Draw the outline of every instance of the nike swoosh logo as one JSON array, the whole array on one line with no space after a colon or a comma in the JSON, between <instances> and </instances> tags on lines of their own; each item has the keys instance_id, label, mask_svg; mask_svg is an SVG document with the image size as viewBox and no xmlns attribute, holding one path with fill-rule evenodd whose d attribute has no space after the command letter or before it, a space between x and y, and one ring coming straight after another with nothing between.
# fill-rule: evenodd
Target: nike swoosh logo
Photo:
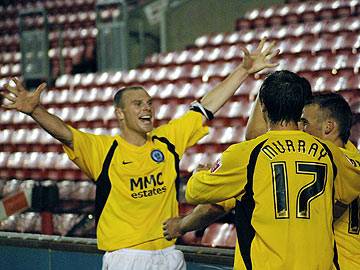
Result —
<instances>
[{"instance_id":1,"label":"nike swoosh logo","mask_svg":"<svg viewBox=\"0 0 360 270\"><path fill-rule=\"evenodd\" d=\"M123 161L122 164L126 165L127 164L134 163L132 161L126 162L127 161Z\"/></svg>"}]
</instances>

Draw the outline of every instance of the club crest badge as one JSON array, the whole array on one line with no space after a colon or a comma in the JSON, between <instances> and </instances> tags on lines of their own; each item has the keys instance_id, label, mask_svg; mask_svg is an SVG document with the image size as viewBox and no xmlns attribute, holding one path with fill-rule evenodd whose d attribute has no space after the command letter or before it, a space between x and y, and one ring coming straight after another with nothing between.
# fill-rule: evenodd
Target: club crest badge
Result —
<instances>
[{"instance_id":1,"label":"club crest badge","mask_svg":"<svg viewBox=\"0 0 360 270\"><path fill-rule=\"evenodd\" d=\"M160 150L156 149L155 151L154 149L151 153L151 157L155 162L159 163L164 161L164 155Z\"/></svg>"}]
</instances>

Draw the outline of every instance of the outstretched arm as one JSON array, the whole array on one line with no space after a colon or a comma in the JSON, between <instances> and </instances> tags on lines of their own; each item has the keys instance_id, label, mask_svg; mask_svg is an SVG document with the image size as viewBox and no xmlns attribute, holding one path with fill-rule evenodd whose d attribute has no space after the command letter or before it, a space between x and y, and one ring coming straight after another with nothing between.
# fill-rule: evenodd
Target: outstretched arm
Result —
<instances>
[{"instance_id":1,"label":"outstretched arm","mask_svg":"<svg viewBox=\"0 0 360 270\"><path fill-rule=\"evenodd\" d=\"M163 232L165 239L170 240L179 237L190 231L198 230L203 228L209 225L227 213L222 206L215 204L204 204L196 206L190 214L183 217L179 217L171 218L167 220L163 223Z\"/></svg>"},{"instance_id":2,"label":"outstretched arm","mask_svg":"<svg viewBox=\"0 0 360 270\"><path fill-rule=\"evenodd\" d=\"M64 144L73 149L73 138L72 133L65 123L61 119L54 115L49 113L40 103L40 96L46 87L45 83L40 84L34 92L31 92L25 89L21 82L16 78L11 80L13 80L16 86L14 88L8 84L5 85L5 88L11 93L0 92L3 97L11 103L7 104L2 104L1 107L5 109L14 109L22 113L26 114L30 116L45 130L52 136Z\"/></svg>"},{"instance_id":3,"label":"outstretched arm","mask_svg":"<svg viewBox=\"0 0 360 270\"><path fill-rule=\"evenodd\" d=\"M274 45L275 47L275 42L272 42L268 47L264 49L264 45L267 39L263 38L260 42L259 45L255 51L250 53L246 48L242 48L244 53L244 57L242 62L225 80L220 83L202 98L200 102L205 108L214 114L220 109L223 105L235 92L246 78L251 74L253 74L266 68L270 68L274 67L278 65L278 63L271 63L271 61L279 52L279 50L273 50Z\"/></svg>"}]
</instances>

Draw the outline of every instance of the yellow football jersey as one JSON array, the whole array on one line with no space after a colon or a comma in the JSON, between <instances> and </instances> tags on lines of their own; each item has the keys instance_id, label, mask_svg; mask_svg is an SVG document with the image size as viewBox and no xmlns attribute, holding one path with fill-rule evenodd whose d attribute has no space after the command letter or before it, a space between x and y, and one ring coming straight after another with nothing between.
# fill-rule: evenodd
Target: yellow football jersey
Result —
<instances>
[{"instance_id":1,"label":"yellow football jersey","mask_svg":"<svg viewBox=\"0 0 360 270\"><path fill-rule=\"evenodd\" d=\"M348 208L345 212L339 219L335 221L334 225L335 231L335 238L337 246L339 264L341 269L352 270L360 270L360 234L359 236L360 228L359 216L360 214L359 210L360 204L360 198L358 197L352 202L350 204ZM340 148L350 160L355 167L360 167L360 154L358 149L349 141L344 148Z\"/></svg>"},{"instance_id":2,"label":"yellow football jersey","mask_svg":"<svg viewBox=\"0 0 360 270\"><path fill-rule=\"evenodd\" d=\"M243 269L244 269L244 267L243 262L241 258L240 253L238 242L237 240L236 243L234 257L234 270ZM237 199L233 198L228 199L228 200L216 203L218 205L222 206L225 212L228 212L235 208L236 204L236 200ZM242 266L243 268L241 268Z\"/></svg>"},{"instance_id":3,"label":"yellow football jersey","mask_svg":"<svg viewBox=\"0 0 360 270\"><path fill-rule=\"evenodd\" d=\"M360 192L360 184L358 180L360 171L353 167L349 161L339 149L331 143L323 141L301 131L270 131L265 134L252 140L230 146L222 155L220 164L209 171L200 171L192 176L187 185L186 198L189 203L216 203L233 197L237 199L236 204L236 216L235 221L242 264L235 267L238 269L331 269L334 255L334 239L332 225L333 197L333 186L336 185L336 198L345 203L351 202Z\"/></svg>"},{"instance_id":4,"label":"yellow football jersey","mask_svg":"<svg viewBox=\"0 0 360 270\"><path fill-rule=\"evenodd\" d=\"M179 176L179 162L185 150L207 134L208 128L203 126L201 114L190 110L183 116L155 129L148 134L147 142L142 146L136 146L128 143L120 136L95 135L81 132L72 128L74 150L64 146L65 151L78 167L92 179L96 181L95 217L97 222L97 232L98 248L107 251L111 251L123 248L154 249L161 249L171 245L175 242L167 241L163 236L162 223L167 219L178 215L178 205L176 195L176 183Z\"/></svg>"}]
</instances>

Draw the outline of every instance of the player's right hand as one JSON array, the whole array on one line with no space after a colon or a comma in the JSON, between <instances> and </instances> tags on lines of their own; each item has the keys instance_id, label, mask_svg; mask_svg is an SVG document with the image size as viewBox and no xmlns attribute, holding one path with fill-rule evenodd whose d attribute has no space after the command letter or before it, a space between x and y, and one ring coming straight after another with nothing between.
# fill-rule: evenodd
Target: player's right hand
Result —
<instances>
[{"instance_id":1,"label":"player's right hand","mask_svg":"<svg viewBox=\"0 0 360 270\"><path fill-rule=\"evenodd\" d=\"M15 83L15 87L11 86L8 82L4 86L8 91L9 93L3 92L5 91L0 92L0 95L4 97L4 100L10 101L6 104L2 104L1 107L5 109L14 109L18 111L26 114L31 115L35 108L40 105L40 96L43 91L46 87L46 83L43 83L38 86L34 92L31 92L25 89L21 82L16 78L10 79Z\"/></svg>"},{"instance_id":2,"label":"player's right hand","mask_svg":"<svg viewBox=\"0 0 360 270\"><path fill-rule=\"evenodd\" d=\"M171 240L178 237L182 236L183 234L181 230L181 222L182 218L180 217L175 217L167 220L163 223L163 234L166 239L170 241Z\"/></svg>"}]
</instances>

